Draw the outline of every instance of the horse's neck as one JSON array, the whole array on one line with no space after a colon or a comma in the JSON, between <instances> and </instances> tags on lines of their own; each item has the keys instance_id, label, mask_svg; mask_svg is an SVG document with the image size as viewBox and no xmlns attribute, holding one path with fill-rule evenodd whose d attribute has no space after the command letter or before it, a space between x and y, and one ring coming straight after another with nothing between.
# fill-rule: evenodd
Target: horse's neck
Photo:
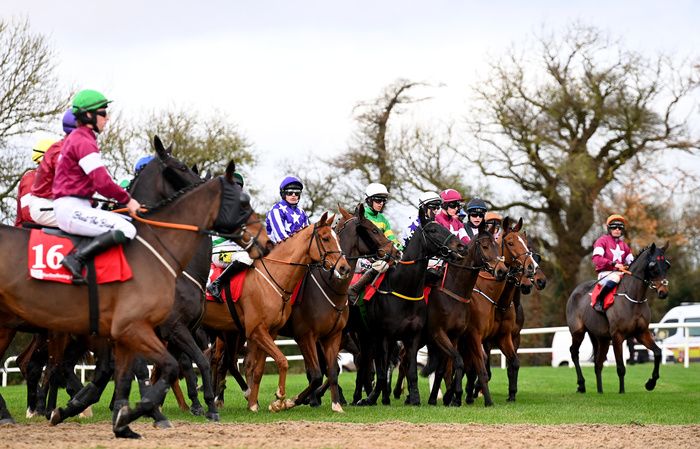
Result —
<instances>
[{"instance_id":1,"label":"horse's neck","mask_svg":"<svg viewBox=\"0 0 700 449\"><path fill-rule=\"evenodd\" d=\"M288 292L295 287L303 275L308 265L312 262L309 250L313 242L309 242L313 237L313 224L293 235L286 240L275 247L265 259L270 259L269 263L265 263L266 268L278 284Z\"/></svg>"},{"instance_id":2,"label":"horse's neck","mask_svg":"<svg viewBox=\"0 0 700 449\"><path fill-rule=\"evenodd\" d=\"M516 282L506 282L504 287L497 301L498 306L502 309L508 308L511 304L516 289L519 288L519 284Z\"/></svg>"},{"instance_id":3,"label":"horse's neck","mask_svg":"<svg viewBox=\"0 0 700 449\"><path fill-rule=\"evenodd\" d=\"M340 248L345 255L346 259L352 270L351 272L354 272L358 261L358 257L363 256L359 250L358 241L360 237L356 234L353 236L349 235L346 233L341 233L339 237Z\"/></svg>"},{"instance_id":4,"label":"horse's neck","mask_svg":"<svg viewBox=\"0 0 700 449\"><path fill-rule=\"evenodd\" d=\"M458 295L465 297L472 291L477 282L479 270L464 268L448 264L446 270L444 287ZM473 263L473 261L467 261L467 265Z\"/></svg>"},{"instance_id":5,"label":"horse's neck","mask_svg":"<svg viewBox=\"0 0 700 449\"><path fill-rule=\"evenodd\" d=\"M646 258L646 252L644 252L638 256L638 263L634 264L631 270L632 275L624 275L618 289L618 293L625 293L631 298L636 301L643 301L646 296L648 288L648 284L645 281L645 264L643 263ZM629 301L624 302L637 306L647 305L646 303L642 304L636 304Z\"/></svg>"},{"instance_id":6,"label":"horse's neck","mask_svg":"<svg viewBox=\"0 0 700 449\"><path fill-rule=\"evenodd\" d=\"M389 272L388 276L390 280L392 288L398 292L405 293L409 295L419 294L425 283L425 276L428 264L428 259L425 254L425 250L422 243L422 238L416 231L413 236L409 241L402 258L403 261L410 262L405 264L399 263L393 271Z\"/></svg>"}]
</instances>

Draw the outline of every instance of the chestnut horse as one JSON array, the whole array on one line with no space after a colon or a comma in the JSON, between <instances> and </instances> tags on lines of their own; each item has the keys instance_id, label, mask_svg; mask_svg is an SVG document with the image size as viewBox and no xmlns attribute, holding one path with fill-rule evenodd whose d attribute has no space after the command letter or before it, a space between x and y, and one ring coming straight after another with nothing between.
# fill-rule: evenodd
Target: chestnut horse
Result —
<instances>
[{"instance_id":1,"label":"chestnut horse","mask_svg":"<svg viewBox=\"0 0 700 449\"><path fill-rule=\"evenodd\" d=\"M508 283L508 279L519 279L524 274L529 277L534 275L537 265L526 243L524 232L520 232L522 225L522 217L514 227L509 216L503 220L502 231L497 240L500 250L500 254L509 270L505 280L498 280L484 273L480 273L471 297L471 320L469 328L461 340L460 348L465 358L474 362L469 371L467 389L467 403L472 403L474 398L474 382L478 376L480 389L483 393L485 406L493 405L488 386L488 373L486 369L486 356L483 349L483 342L498 335L497 344L514 368L509 371L509 382L514 381L515 367L518 363L517 355L510 332L501 332L499 318L513 308L512 299L516 283ZM507 294L503 294L508 289Z\"/></svg>"},{"instance_id":2,"label":"chestnut horse","mask_svg":"<svg viewBox=\"0 0 700 449\"><path fill-rule=\"evenodd\" d=\"M469 304L472 291L477 281L479 272L485 270L495 275L497 279L502 279L508 270L500 259L498 247L489 228L483 222L477 234L467 247L467 252L464 259L458 263L447 263L441 284L432 287L428 301L428 317L426 326L429 356L437 358L436 378L427 403L435 406L441 382L438 380L446 378L447 390L444 399L445 405L451 405L453 397L456 404L461 403L464 362L457 346L459 337L467 330L470 318L470 309ZM444 376L449 362L451 367L452 375Z\"/></svg>"},{"instance_id":3,"label":"chestnut horse","mask_svg":"<svg viewBox=\"0 0 700 449\"><path fill-rule=\"evenodd\" d=\"M240 299L232 305L207 301L202 325L214 330L243 332L247 340L248 352L246 359L246 375L250 389L248 393L248 408L252 411L258 411L258 400L259 384L263 373L266 353L273 358L279 370L278 387L275 400L270 406L270 410L276 411L292 407L294 402L286 400L286 375L288 368L288 361L273 340L291 313L292 306L290 299L294 288L302 278L311 263L320 263L324 270L331 270L336 277L349 276L350 267L341 252L337 237L331 226L334 216L329 217L326 211L315 225L308 226L280 243L266 257L256 260L247 273ZM239 328L237 323L241 324L243 329Z\"/></svg>"},{"instance_id":4,"label":"chestnut horse","mask_svg":"<svg viewBox=\"0 0 700 449\"><path fill-rule=\"evenodd\" d=\"M347 322L349 314L347 292L352 277L338 278L321 267L314 264L306 275L304 283L287 323L280 331L281 335L291 336L295 339L304 358L307 376L309 383L308 387L293 399L296 405L302 404L309 400L312 406L320 405L316 392L323 380L317 349L317 342L323 353L328 380L328 386L331 390L331 409L336 412L342 412L338 387L337 359L343 331ZM359 258L397 259L400 255L397 249L373 223L365 217L363 204L359 204L353 215L340 207L341 218L335 228L340 242L340 246L348 261L353 273Z\"/></svg>"},{"instance_id":5,"label":"chestnut horse","mask_svg":"<svg viewBox=\"0 0 700 449\"><path fill-rule=\"evenodd\" d=\"M176 277L193 255L204 235L200 232L186 232L175 229L154 230L139 221L136 240L125 246L125 253L135 276L124 283L99 284L99 335L112 337L115 347L115 360L117 376L115 411L113 418L113 431L117 437L139 437L127 424L149 412L160 402L177 374L177 365L153 329L166 318L173 304ZM90 333L87 287L46 282L27 278L27 261L29 234L27 230L1 225L0 230L0 253L15 255L0 267L0 308L35 326L75 334L86 334ZM239 207L240 188L231 179L236 166L231 162L227 168L227 178L219 178L181 192L142 215L151 220L187 225L197 231L213 229L229 233L238 232L252 215ZM141 354L160 366L164 376L152 386L134 411L128 408L128 395L131 383L130 364L136 354ZM251 223L249 227L256 230L262 227L261 223ZM242 243L240 232L235 238Z\"/></svg>"},{"instance_id":6,"label":"chestnut horse","mask_svg":"<svg viewBox=\"0 0 700 449\"><path fill-rule=\"evenodd\" d=\"M629 272L623 276L616 293L614 303L603 313L595 311L591 306L591 292L597 281L593 280L579 284L570 295L567 304L567 321L572 337L571 354L577 375L578 392L585 393L585 380L582 374L579 362L579 348L587 331L591 338L595 352L595 370L598 393L602 393L602 369L612 339L619 381L619 393L625 393L624 377L626 372L624 363L622 346L627 338L633 337L654 353L654 366L651 377L644 386L649 391L653 390L659 377L659 369L662 353L648 327L651 313L646 296L649 288L656 290L658 298L663 299L668 296L668 282L666 277L670 264L664 256L668 246L668 241L664 247L658 247L653 243L642 250L629 267Z\"/></svg>"}]
</instances>

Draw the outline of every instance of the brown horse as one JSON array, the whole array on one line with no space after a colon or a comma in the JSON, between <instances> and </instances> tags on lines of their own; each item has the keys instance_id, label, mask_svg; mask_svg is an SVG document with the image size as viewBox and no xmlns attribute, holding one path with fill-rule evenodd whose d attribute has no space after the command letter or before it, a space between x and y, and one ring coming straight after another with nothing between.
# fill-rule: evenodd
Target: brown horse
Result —
<instances>
[{"instance_id":1,"label":"brown horse","mask_svg":"<svg viewBox=\"0 0 700 449\"><path fill-rule=\"evenodd\" d=\"M166 318L173 304L176 277L192 256L204 235L199 232L186 232L174 229L155 230L142 223L137 223L138 237L124 248L135 277L126 282L98 285L99 303L98 334L104 336L110 336L115 343L115 358L117 377L115 411L113 419L114 432L117 437L139 437L127 426L131 421L149 412L160 402L177 374L177 365L153 329ZM29 238L29 231L2 225L0 229L0 253L15 255L0 267L0 309L16 316L35 326L75 334L89 334L88 289L81 286L44 282L27 278L27 249ZM227 168L227 176L185 190L150 210L146 215L150 220L188 225L198 230L216 229L226 232L238 232L250 217L250 211L241 210L238 204L241 190L232 180L235 165L231 162ZM131 381L129 368L135 354L141 354L160 366L164 375L149 391L134 411L128 409L128 395ZM247 226L253 234L263 226L258 222ZM258 237L266 240L266 234L262 230ZM236 239L242 243L242 235L237 233Z\"/></svg>"},{"instance_id":2,"label":"brown horse","mask_svg":"<svg viewBox=\"0 0 700 449\"><path fill-rule=\"evenodd\" d=\"M267 257L257 260L247 272L240 299L234 304L207 302L203 323L205 327L220 331L243 331L248 343L248 353L246 359L246 375L250 389L248 395L248 408L252 411L258 411L258 400L259 384L263 373L266 353L273 358L279 370L279 378L276 399L270 406L270 410L277 411L293 406L293 401L285 401L288 361L273 341L280 328L284 325L292 311L291 296L293 290L305 273L311 263L320 263L324 270L330 270L338 277L349 276L350 267L341 252L337 237L331 226L334 217L324 213L316 224L303 229L277 245ZM238 322L244 328L239 329Z\"/></svg>"},{"instance_id":3,"label":"brown horse","mask_svg":"<svg viewBox=\"0 0 700 449\"><path fill-rule=\"evenodd\" d=\"M443 379L449 361L452 369L451 381L447 381L447 392L443 398L446 405L461 405L462 389L461 385L464 369L464 362L458 350L457 343L460 336L467 330L470 318L470 299L480 271L485 270L495 275L497 279L501 279L506 275L507 269L499 257L499 251L490 229L482 225L479 229L479 234L469 243L464 260L456 263L450 263L446 265L442 284L432 288L428 301L428 316L426 326L428 337L428 347L430 356L440 359L435 378ZM428 401L430 405L435 405L441 382L437 381L433 385ZM442 351L442 357L438 357L436 350Z\"/></svg>"},{"instance_id":4,"label":"brown horse","mask_svg":"<svg viewBox=\"0 0 700 449\"><path fill-rule=\"evenodd\" d=\"M595 352L595 369L598 393L602 393L602 369L611 340L615 354L620 394L625 392L624 379L626 371L623 358L622 345L628 337L634 337L642 344L654 353L654 366L651 378L646 382L645 387L648 391L653 390L659 377L659 369L662 353L648 327L651 313L646 296L649 288L655 289L660 300L666 298L668 294L667 270L671 267L664 254L668 247L668 241L664 247L657 247L654 243L642 250L629 267L629 274L624 275L619 285L614 303L603 313L595 311L591 306L591 292L596 283L595 279L579 284L569 297L567 304L567 321L572 337L571 356L576 369L578 386L577 392L585 393L585 380L582 374L579 362L579 348L587 331L590 335Z\"/></svg>"},{"instance_id":5,"label":"brown horse","mask_svg":"<svg viewBox=\"0 0 700 449\"><path fill-rule=\"evenodd\" d=\"M520 232L522 225L522 217L514 227L510 218L506 217L503 222L503 230L497 241L500 248L500 254L509 270L506 280L500 281L482 272L471 295L471 320L469 328L460 342L460 348L465 359L474 362L468 375L467 396L467 403L472 403L474 398L474 382L478 376L480 389L483 393L485 406L493 405L488 386L488 373L486 369L486 355L483 350L483 342L498 335L500 336L497 344L511 364L517 364L517 356L510 332L501 332L499 318L513 308L512 297L516 287L514 283L509 284L507 279L519 279L523 273L529 277L534 275L537 265L526 243L525 234ZM510 370L509 381L513 377L515 370ZM504 295L506 288L511 290Z\"/></svg>"},{"instance_id":6,"label":"brown horse","mask_svg":"<svg viewBox=\"0 0 700 449\"><path fill-rule=\"evenodd\" d=\"M347 322L349 314L347 292L351 278L337 278L327 271L318 266L313 266L305 276L303 289L299 295L288 320L280 334L291 336L295 339L304 358L309 386L293 399L296 405L303 404L310 396L311 406L320 405L315 393L322 383L323 376L321 370L317 348L317 342L323 352L331 396L331 409L336 412L342 412L338 387L337 359L343 331ZM395 247L373 223L365 217L364 206L360 203L353 214L340 207L341 218L335 228L342 250L349 262L353 273L359 257L367 258L371 257L397 259L399 254Z\"/></svg>"}]
</instances>

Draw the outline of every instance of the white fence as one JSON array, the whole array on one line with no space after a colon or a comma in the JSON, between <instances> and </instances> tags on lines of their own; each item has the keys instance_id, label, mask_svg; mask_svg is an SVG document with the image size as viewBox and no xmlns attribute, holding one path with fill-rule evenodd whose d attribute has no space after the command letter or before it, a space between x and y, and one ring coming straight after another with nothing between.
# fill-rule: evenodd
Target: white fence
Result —
<instances>
[{"instance_id":1,"label":"white fence","mask_svg":"<svg viewBox=\"0 0 700 449\"><path fill-rule=\"evenodd\" d=\"M688 368L690 361L690 348L693 347L690 342L690 328L700 328L700 323L675 323L671 324L650 324L649 328L653 330L660 329L672 329L683 328L685 337L683 344L667 345L660 343L661 349L684 349L684 367ZM7 386L8 373L20 373L19 367L14 366L17 357L8 357L5 362L3 368L0 368L2 372L2 387ZM521 330L521 335L551 334L560 331L568 331L568 327L564 326L558 327L534 328ZM518 354L531 354L552 353L552 347L537 348L518 348ZM85 372L96 369L94 365L76 365L75 370L80 372L81 382L85 383ZM296 346L296 341L289 339L287 340L276 340L277 346ZM501 368L506 368L506 361L505 357L497 348L491 351L491 355L500 355L501 363ZM291 355L287 356L288 361L303 360L302 355ZM272 357L267 357L266 362L273 362ZM640 349L645 348L638 344L634 349ZM662 359L662 363L666 364L666 360ZM240 364L243 359L239 359ZM151 366L148 367L150 372Z\"/></svg>"}]
</instances>

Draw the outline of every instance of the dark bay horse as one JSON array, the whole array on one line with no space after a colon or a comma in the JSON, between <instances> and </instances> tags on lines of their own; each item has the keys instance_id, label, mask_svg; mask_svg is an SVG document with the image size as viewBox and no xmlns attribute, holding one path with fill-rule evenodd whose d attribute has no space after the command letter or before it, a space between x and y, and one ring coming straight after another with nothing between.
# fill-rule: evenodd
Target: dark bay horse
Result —
<instances>
[{"instance_id":1,"label":"dark bay horse","mask_svg":"<svg viewBox=\"0 0 700 449\"><path fill-rule=\"evenodd\" d=\"M514 387L518 383L515 378L519 364L510 329L503 328L504 316L513 312L513 296L517 287L513 280L519 280L523 274L528 277L533 276L538 266L526 243L525 235L521 230L523 222L521 218L514 226L509 216L503 220L502 231L497 240L499 251L508 269L508 274L504 280L498 280L487 274L481 273L471 297L471 320L470 325L460 342L460 348L465 359L473 361L468 375L467 394L467 403L473 403L475 388L474 383L478 376L479 388L483 393L485 406L493 405L488 386L488 373L486 369L486 354L483 349L483 342L491 338L509 360L511 368L508 373L510 386Z\"/></svg>"},{"instance_id":2,"label":"dark bay horse","mask_svg":"<svg viewBox=\"0 0 700 449\"><path fill-rule=\"evenodd\" d=\"M291 336L295 339L304 358L307 376L309 383L308 387L293 399L296 405L302 404L309 399L312 406L320 404L315 392L321 386L323 378L317 348L318 343L324 357L331 397L331 409L336 412L342 412L338 387L337 359L343 331L349 316L347 292L352 277L339 278L321 267L315 265L310 268L303 282L304 287L299 295L286 324L280 331L281 335ZM360 203L352 214L340 207L341 218L335 227L341 248L347 259L353 273L359 257L375 257L381 259L397 259L400 253L378 228L364 216L364 206Z\"/></svg>"},{"instance_id":3,"label":"dark bay horse","mask_svg":"<svg viewBox=\"0 0 700 449\"><path fill-rule=\"evenodd\" d=\"M426 222L421 215L421 223L407 243L401 261L395 266L390 268L372 299L365 302L366 312L366 324L371 340L371 348L360 348L364 354L368 349L374 358L377 379L374 388L367 398L360 401L357 405L375 405L381 393L383 404L390 404L388 376L389 352L395 342L402 341L406 350L408 390L407 405L420 405L420 397L417 380L417 352L424 340L424 328L427 318L427 306L423 294L428 260L433 257L442 257L453 263L460 263L464 256L466 248L449 230L435 222ZM363 355L363 363L371 363L371 359Z\"/></svg>"},{"instance_id":4,"label":"dark bay horse","mask_svg":"<svg viewBox=\"0 0 700 449\"><path fill-rule=\"evenodd\" d=\"M349 276L350 267L341 252L337 236L331 226L334 217L324 213L318 222L301 230L277 245L266 257L256 260L247 273L240 299L233 304L224 304L207 301L203 325L213 330L242 332L247 339L248 351L246 358L246 376L250 389L248 393L248 408L252 411L259 411L258 394L260 381L263 375L266 353L274 359L279 371L279 378L276 399L270 406L270 410L275 411L293 407L293 402L286 399L286 373L288 369L288 361L273 340L291 314L292 306L290 299L293 290L312 263L320 263L324 270L329 270L339 277Z\"/></svg>"},{"instance_id":5,"label":"dark bay horse","mask_svg":"<svg viewBox=\"0 0 700 449\"><path fill-rule=\"evenodd\" d=\"M593 280L579 284L569 297L567 304L567 321L572 337L571 356L576 369L578 386L577 391L583 394L586 390L585 381L579 363L579 348L587 331L590 335L595 353L595 369L598 394L602 392L602 370L611 340L615 354L620 394L625 392L624 378L626 371L624 363L622 346L627 338L633 337L654 353L654 366L651 378L646 382L645 387L649 392L653 390L659 377L659 369L662 353L648 327L650 320L651 312L646 296L649 288L654 289L661 300L668 296L667 270L671 267L664 254L668 247L668 242L662 247L658 247L653 243L642 250L629 267L629 274L625 274L619 284L614 303L603 313L595 311L591 306L591 292L597 281Z\"/></svg>"},{"instance_id":6,"label":"dark bay horse","mask_svg":"<svg viewBox=\"0 0 700 449\"><path fill-rule=\"evenodd\" d=\"M149 412L160 402L177 374L175 361L156 334L154 328L166 319L174 301L175 286L177 275L194 255L203 236L201 232L189 232L173 229L155 230L142 223L137 223L137 239L124 247L135 277L125 283L99 284L99 335L111 337L114 342L117 379L115 410L113 421L115 435L119 437L139 437L127 425L132 421ZM90 333L87 289L80 286L59 284L27 279L27 250L29 231L2 225L0 229L0 253L15 255L0 266L0 308L38 327L76 334ZM187 225L198 230L216 229L227 233L238 232L252 215L239 205L240 189L232 180L235 165L231 162L227 168L227 176L182 191L143 214L150 220ZM164 376L153 385L134 411L128 408L128 394L131 383L130 364L136 354L141 354L160 366ZM251 223L249 227L257 230L262 227L260 223ZM242 243L242 234L237 234L236 239Z\"/></svg>"},{"instance_id":7,"label":"dark bay horse","mask_svg":"<svg viewBox=\"0 0 700 449\"><path fill-rule=\"evenodd\" d=\"M461 404L464 363L457 345L459 337L466 332L470 317L470 309L469 304L472 291L477 281L479 271L484 270L494 274L498 280L506 275L507 269L500 259L498 247L489 229L482 223L477 236L470 242L464 259L457 263L447 263L441 284L432 287L428 301L428 314L426 326L429 355L439 360L435 378L439 380L434 383L428 401L432 405L436 404L441 379L446 378L447 390L444 399L445 405L456 405ZM452 375L445 377L448 361L451 365ZM439 350L442 356L435 352ZM451 404L454 397L455 403Z\"/></svg>"}]
</instances>

